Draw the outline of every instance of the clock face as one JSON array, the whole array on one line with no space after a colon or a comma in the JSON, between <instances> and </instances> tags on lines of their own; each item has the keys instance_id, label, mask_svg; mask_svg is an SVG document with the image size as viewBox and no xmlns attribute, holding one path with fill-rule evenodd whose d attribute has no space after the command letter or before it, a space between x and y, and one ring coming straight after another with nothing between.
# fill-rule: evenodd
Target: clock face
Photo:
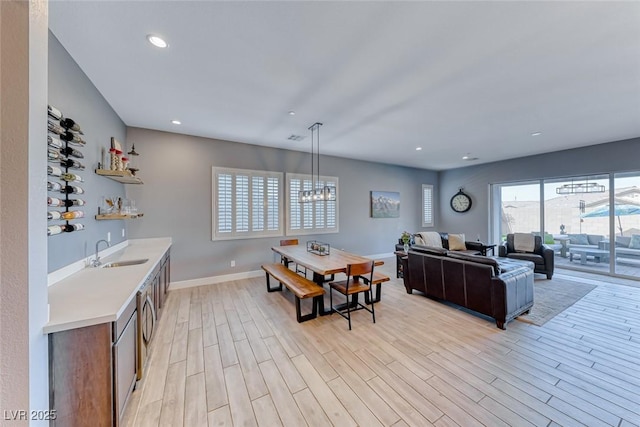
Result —
<instances>
[{"instance_id":1,"label":"clock face","mask_svg":"<svg viewBox=\"0 0 640 427\"><path fill-rule=\"evenodd\" d=\"M464 212L468 211L471 207L471 200L469 196L461 192L460 192L453 196L450 203L453 210L457 212Z\"/></svg>"}]
</instances>

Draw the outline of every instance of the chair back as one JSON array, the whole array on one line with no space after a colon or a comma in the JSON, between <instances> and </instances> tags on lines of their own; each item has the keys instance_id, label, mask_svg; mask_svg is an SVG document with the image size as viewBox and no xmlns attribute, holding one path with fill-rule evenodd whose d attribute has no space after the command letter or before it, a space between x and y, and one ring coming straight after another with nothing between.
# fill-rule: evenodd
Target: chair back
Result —
<instances>
[{"instance_id":1,"label":"chair back","mask_svg":"<svg viewBox=\"0 0 640 427\"><path fill-rule=\"evenodd\" d=\"M507 253L511 253L516 252L514 245L514 234L507 234L506 247L507 245ZM539 253L541 249L542 243L542 237L539 235L534 235L534 253Z\"/></svg>"},{"instance_id":2,"label":"chair back","mask_svg":"<svg viewBox=\"0 0 640 427\"><path fill-rule=\"evenodd\" d=\"M298 239L287 239L283 240L280 240L280 246L287 246L294 245L298 245L299 243Z\"/></svg>"},{"instance_id":3,"label":"chair back","mask_svg":"<svg viewBox=\"0 0 640 427\"><path fill-rule=\"evenodd\" d=\"M350 283L360 282L360 277L363 277L367 279L367 283L370 285L373 280L373 272L375 264L374 260L364 262L348 264L346 272L347 276L347 290Z\"/></svg>"}]
</instances>

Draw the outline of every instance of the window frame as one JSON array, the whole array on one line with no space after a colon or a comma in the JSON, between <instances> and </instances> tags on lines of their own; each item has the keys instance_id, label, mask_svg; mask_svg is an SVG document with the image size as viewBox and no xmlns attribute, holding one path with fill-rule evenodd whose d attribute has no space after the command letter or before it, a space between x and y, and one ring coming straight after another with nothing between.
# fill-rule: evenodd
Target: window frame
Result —
<instances>
[{"instance_id":1,"label":"window frame","mask_svg":"<svg viewBox=\"0 0 640 427\"><path fill-rule=\"evenodd\" d=\"M211 235L212 241L247 239L257 238L278 237L283 235L284 208L283 190L284 176L282 172L265 171L245 169L218 167L212 166L212 212L211 217L212 231ZM219 217L218 209L220 205L218 187L220 174L232 175L230 208L231 212L231 232L222 232L218 229ZM248 231L238 231L237 226L237 176L248 176L247 206L248 214L246 221L248 225ZM264 203L263 208L263 219L264 229L255 231L251 229L255 225L253 183L256 177L263 178L262 190ZM267 225L272 222L268 217L275 204L277 208L277 229L269 230ZM275 193L269 190L269 179L277 179L277 187L275 194L277 198L276 203L269 204L269 198Z\"/></svg>"},{"instance_id":2,"label":"window frame","mask_svg":"<svg viewBox=\"0 0 640 427\"><path fill-rule=\"evenodd\" d=\"M301 180L304 184L306 180L308 185L312 180L311 174L286 173L285 192L286 205L285 218L286 222L285 231L287 236L313 235L316 234L330 234L339 232L339 178L331 176L319 176L320 181L335 187L336 201L331 201L311 202L302 204L312 207L311 222L313 226L306 228L302 225L304 222L304 212L300 213L298 219L301 225L300 228L293 229L292 226L293 215L292 210L292 205L299 205L297 191L292 194L291 180ZM335 211L333 219L336 225L332 227L317 227L317 207L320 203L324 205L323 214L323 221L325 225L330 222L330 216L326 216L329 208L328 204L335 203L334 210ZM304 189L310 189L310 185L304 187Z\"/></svg>"},{"instance_id":3,"label":"window frame","mask_svg":"<svg viewBox=\"0 0 640 427\"><path fill-rule=\"evenodd\" d=\"M421 220L423 228L428 227L434 227L435 222L434 219L434 186L431 184L422 184L422 193L421 201L422 199L421 211ZM430 222L426 222L427 216L427 211L426 213L427 205L425 198L425 190L429 190L430 195L430 199L429 208L430 210L429 214L430 218Z\"/></svg>"}]
</instances>

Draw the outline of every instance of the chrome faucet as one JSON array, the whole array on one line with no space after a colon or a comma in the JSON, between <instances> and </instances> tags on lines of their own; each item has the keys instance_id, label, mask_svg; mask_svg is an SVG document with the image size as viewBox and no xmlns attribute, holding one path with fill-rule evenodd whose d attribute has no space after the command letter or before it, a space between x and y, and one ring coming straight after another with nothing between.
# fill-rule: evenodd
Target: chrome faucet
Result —
<instances>
[{"instance_id":1,"label":"chrome faucet","mask_svg":"<svg viewBox=\"0 0 640 427\"><path fill-rule=\"evenodd\" d=\"M95 255L95 259L91 262L91 266L94 267L99 267L101 264L100 258L98 253L99 247L100 242L103 242L107 244L107 247L111 247L108 241L103 239L96 241Z\"/></svg>"}]
</instances>

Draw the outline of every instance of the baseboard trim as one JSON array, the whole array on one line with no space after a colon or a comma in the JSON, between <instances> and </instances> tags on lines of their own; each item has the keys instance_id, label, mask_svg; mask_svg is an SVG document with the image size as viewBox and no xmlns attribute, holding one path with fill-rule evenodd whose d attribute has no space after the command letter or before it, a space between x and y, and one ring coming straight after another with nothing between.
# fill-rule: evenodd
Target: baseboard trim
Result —
<instances>
[{"instance_id":1,"label":"baseboard trim","mask_svg":"<svg viewBox=\"0 0 640 427\"><path fill-rule=\"evenodd\" d=\"M221 283L236 280L240 280L249 278L260 277L264 275L264 270L256 270L254 271L250 271L232 274L215 276L181 281L173 282L170 283L169 290L175 290Z\"/></svg>"}]
</instances>

